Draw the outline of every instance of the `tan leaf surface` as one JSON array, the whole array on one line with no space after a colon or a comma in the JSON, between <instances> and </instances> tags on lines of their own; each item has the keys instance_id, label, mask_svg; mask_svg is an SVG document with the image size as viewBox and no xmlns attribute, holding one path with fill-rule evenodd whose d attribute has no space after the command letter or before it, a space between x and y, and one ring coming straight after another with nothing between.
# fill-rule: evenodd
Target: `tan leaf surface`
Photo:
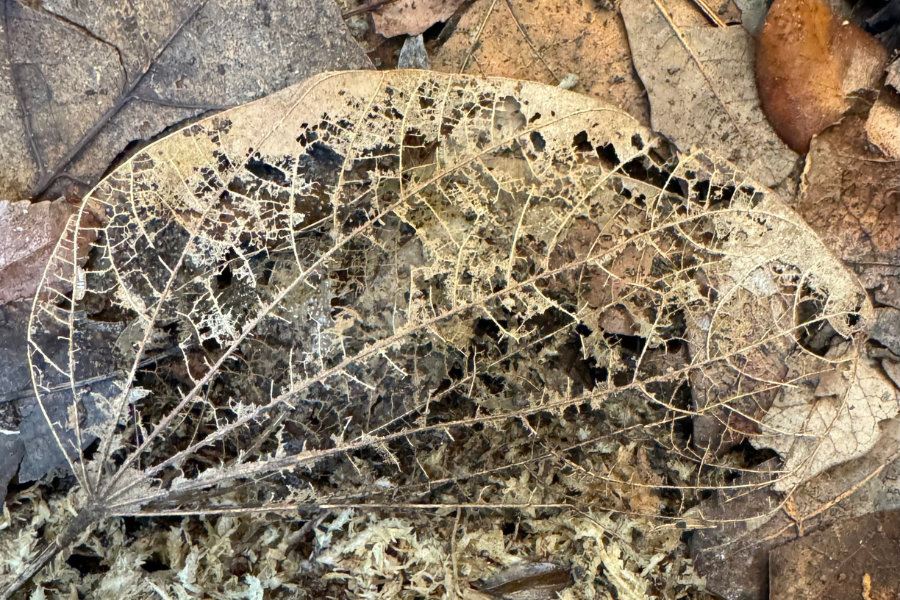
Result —
<instances>
[{"instance_id":1,"label":"tan leaf surface","mask_svg":"<svg viewBox=\"0 0 900 600\"><path fill-rule=\"evenodd\" d=\"M778 186L794 167L797 157L778 137L761 112L753 74L753 40L741 26L722 28L682 25L668 13L668 5L661 0L623 0L621 9L635 66L650 98L652 129L670 138L683 152L694 146L707 148L730 160L767 186Z\"/></svg>"},{"instance_id":2,"label":"tan leaf surface","mask_svg":"<svg viewBox=\"0 0 900 600\"><path fill-rule=\"evenodd\" d=\"M898 81L898 70L900 70L900 59L895 59L886 69L887 76L884 87L880 90L876 103L871 107L866 126L866 132L869 140L880 148L887 158L900 159L900 91Z\"/></svg>"},{"instance_id":3,"label":"tan leaf surface","mask_svg":"<svg viewBox=\"0 0 900 600\"><path fill-rule=\"evenodd\" d=\"M439 515L469 507L520 511L539 525L551 509L612 510L651 519L678 519L703 490L728 487L734 463L695 451L683 422L721 407L744 415L742 402L813 385L825 371L852 369L874 313L863 288L800 218L746 173L705 152L679 155L620 108L539 83L414 71L330 73L194 124L153 144L114 171L91 193L85 206L103 206L100 224L86 216L70 221L48 264L29 325L29 357L40 407L68 405L65 417L47 419L79 485L73 503L79 508L46 555L28 555L22 569L0 568L13 589L79 536L87 524L109 516L313 509L341 510L362 502L402 511L425 503ZM83 363L96 350L83 331L100 319L126 322L130 349L118 393L94 399L103 422L84 414ZM714 403L694 409L688 390L697 376L737 383L717 390ZM778 350L794 368L783 374L754 368L758 356ZM85 230L97 235L88 263L78 269L76 238ZM379 576L403 586L396 564L366 565L384 570L359 583L362 595ZM822 345L809 332L813 326L829 327L835 338ZM80 454L86 435L102 440L89 459ZM646 578L631 569L621 576L640 584ZM60 339L72 340L67 353L54 353ZM84 275L80 295L67 291Z\"/></svg>"},{"instance_id":4,"label":"tan leaf surface","mask_svg":"<svg viewBox=\"0 0 900 600\"><path fill-rule=\"evenodd\" d=\"M406 35L415 36L423 33L434 24L448 20L462 4L465 0L402 0L385 5L372 13L376 32L388 38L400 35Z\"/></svg>"},{"instance_id":5,"label":"tan leaf surface","mask_svg":"<svg viewBox=\"0 0 900 600\"><path fill-rule=\"evenodd\" d=\"M556 85L563 81L570 73L578 78L574 90L623 109L643 123L649 122L647 103L642 86L633 69L624 26L618 13L598 2L574 3L567 0L478 0L468 8L458 24L454 33L432 58L432 67L437 71L526 79Z\"/></svg>"},{"instance_id":6,"label":"tan leaf surface","mask_svg":"<svg viewBox=\"0 0 900 600\"><path fill-rule=\"evenodd\" d=\"M790 390L778 398L763 420L763 434L753 440L754 447L773 449L786 459L785 465L789 474L775 484L774 489L784 491L808 480L832 466L843 463L863 455L873 447L881 435L879 424L898 414L898 398L896 390L881 373L866 362L859 362L853 371L830 371L823 374L817 387L803 386Z\"/></svg>"}]
</instances>

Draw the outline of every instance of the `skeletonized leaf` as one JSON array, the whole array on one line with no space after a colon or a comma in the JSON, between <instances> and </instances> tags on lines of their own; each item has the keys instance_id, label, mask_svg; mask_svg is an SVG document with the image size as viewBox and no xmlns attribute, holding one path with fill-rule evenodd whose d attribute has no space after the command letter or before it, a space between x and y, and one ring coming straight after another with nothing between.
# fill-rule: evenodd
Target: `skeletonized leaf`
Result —
<instances>
[{"instance_id":1,"label":"skeletonized leaf","mask_svg":"<svg viewBox=\"0 0 900 600\"><path fill-rule=\"evenodd\" d=\"M327 74L195 124L146 148L97 186L84 202L103 222L71 220L45 273L28 332L35 387L42 404L49 388L70 396L71 415L49 419L87 499L81 522L106 516L343 505L354 500L517 507L529 514L582 502L656 517L668 510L660 486L694 491L723 485L729 465L697 452L679 424L692 418L691 381L723 377L730 387L704 388L715 401L700 410L738 410L749 397L765 409L786 390L851 368L873 309L855 279L796 215L750 177L706 153L679 155L622 111L580 95L531 82L403 71ZM78 418L83 392L78 364L92 348L75 334L93 319L129 321L126 373L120 392L97 404L106 416L98 427ZM85 226L98 236L87 262L80 266L73 242ZM835 349L826 358L811 351L812 329L830 331ZM772 352L801 367L770 373L753 365ZM76 340L61 361L43 351L59 338ZM560 476L553 486L539 485L528 464ZM78 452L88 434L101 439L89 462ZM69 291L83 271L84 297L74 301ZM252 501L235 485L234 479L252 482ZM58 544L70 543L82 525L76 521ZM152 358L153 371L136 368Z\"/></svg>"},{"instance_id":2,"label":"skeletonized leaf","mask_svg":"<svg viewBox=\"0 0 900 600\"><path fill-rule=\"evenodd\" d=\"M782 394L763 419L764 433L753 441L755 446L771 448L786 458L786 469L791 473L775 484L775 490L784 491L808 480L830 467L864 455L874 446L881 434L879 424L897 415L898 407L895 390L879 371L862 360L852 372L831 371L821 375L817 386L799 386ZM799 435L785 435L785 431Z\"/></svg>"}]
</instances>

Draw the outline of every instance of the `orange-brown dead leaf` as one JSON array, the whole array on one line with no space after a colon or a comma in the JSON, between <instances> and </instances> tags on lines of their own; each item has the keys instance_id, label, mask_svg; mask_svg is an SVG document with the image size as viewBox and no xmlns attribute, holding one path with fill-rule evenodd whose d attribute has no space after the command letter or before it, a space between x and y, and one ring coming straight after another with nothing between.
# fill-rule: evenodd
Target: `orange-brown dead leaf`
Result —
<instances>
[{"instance_id":1,"label":"orange-brown dead leaf","mask_svg":"<svg viewBox=\"0 0 900 600\"><path fill-rule=\"evenodd\" d=\"M807 152L813 136L840 119L850 106L848 98L857 91L877 88L887 56L886 50L869 34L835 15L823 0L776 0L770 10L758 44L756 67L756 78L763 110L775 130L792 149L801 153Z\"/></svg>"},{"instance_id":2,"label":"orange-brown dead leaf","mask_svg":"<svg viewBox=\"0 0 900 600\"><path fill-rule=\"evenodd\" d=\"M596 3L573 3L566 0L477 0L465 13L453 34L432 59L433 70L524 79L557 85L571 73L579 78L575 90L621 107L643 123L649 123L649 109L642 85L633 68L625 29L618 12L602 8Z\"/></svg>"}]
</instances>

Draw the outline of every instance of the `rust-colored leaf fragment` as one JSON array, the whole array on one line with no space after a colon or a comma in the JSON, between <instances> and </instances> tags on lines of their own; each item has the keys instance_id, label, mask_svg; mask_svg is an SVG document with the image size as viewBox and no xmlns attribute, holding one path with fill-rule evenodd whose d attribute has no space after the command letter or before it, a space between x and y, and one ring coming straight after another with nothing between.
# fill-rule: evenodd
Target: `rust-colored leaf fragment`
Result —
<instances>
[{"instance_id":1,"label":"rust-colored leaf fragment","mask_svg":"<svg viewBox=\"0 0 900 600\"><path fill-rule=\"evenodd\" d=\"M812 137L840 119L850 106L848 99L858 91L877 88L887 56L886 51L870 34L833 14L824 0L777 0L771 7L758 44L756 67L756 78L763 109L771 124L788 146L801 153L808 151Z\"/></svg>"}]
</instances>

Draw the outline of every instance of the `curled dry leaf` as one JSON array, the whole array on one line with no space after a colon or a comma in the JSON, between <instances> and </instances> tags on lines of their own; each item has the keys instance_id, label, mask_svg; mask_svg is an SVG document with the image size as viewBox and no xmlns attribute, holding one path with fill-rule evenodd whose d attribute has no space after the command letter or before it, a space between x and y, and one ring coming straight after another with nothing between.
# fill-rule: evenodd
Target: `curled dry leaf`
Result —
<instances>
[{"instance_id":1,"label":"curled dry leaf","mask_svg":"<svg viewBox=\"0 0 900 600\"><path fill-rule=\"evenodd\" d=\"M684 152L696 145L714 151L747 171L765 185L774 187L781 183L794 167L797 157L778 137L761 112L752 72L753 40L741 26L718 28L702 26L681 26L661 0L623 0L621 7L635 66L650 99L652 128L670 139Z\"/></svg>"},{"instance_id":2,"label":"curled dry leaf","mask_svg":"<svg viewBox=\"0 0 900 600\"><path fill-rule=\"evenodd\" d=\"M870 34L832 13L825 0L777 0L770 8L758 45L756 60L756 77L763 108L769 121L784 141L797 152L804 153L808 150L812 137L840 119L850 107L850 97L862 90L877 90L888 53Z\"/></svg>"},{"instance_id":3,"label":"curled dry leaf","mask_svg":"<svg viewBox=\"0 0 900 600\"><path fill-rule=\"evenodd\" d=\"M102 222L70 219L45 273L29 326L29 350L36 393L42 407L68 400L67 416L49 420L79 486L72 499L77 514L42 551L0 566L9 594L98 519L114 516L340 508L357 501L391 507L518 509L539 524L549 510L571 507L638 512L654 518L678 518L703 489L724 487L733 465L694 452L680 424L694 416L688 391L694 375L727 373L740 384L718 394L716 408L852 371L873 310L855 279L799 217L742 171L703 152L678 155L623 111L587 97L531 82L402 71L328 74L192 125L146 148L102 181L87 200L104 208ZM79 366L94 349L77 333L99 319L127 321L133 342L119 392L98 399L99 424L83 417ZM95 233L81 301L66 291L77 279L74 241L84 228ZM611 544L602 562L622 565L615 586L640 592L649 584ZM782 376L756 373L747 367L774 348L798 366ZM808 329L817 324L836 332L827 357L812 352ZM52 360L46 350L61 338L73 340L69 354ZM89 459L79 452L86 435L101 439ZM625 471L615 464L618 455L641 457ZM681 490L671 506L658 488ZM151 374L137 366L157 355ZM167 341L174 354L157 354Z\"/></svg>"},{"instance_id":4,"label":"curled dry leaf","mask_svg":"<svg viewBox=\"0 0 900 600\"><path fill-rule=\"evenodd\" d=\"M866 125L866 132L870 141L881 149L886 157L894 159L900 159L900 96L895 92L883 89L871 110Z\"/></svg>"}]
</instances>

